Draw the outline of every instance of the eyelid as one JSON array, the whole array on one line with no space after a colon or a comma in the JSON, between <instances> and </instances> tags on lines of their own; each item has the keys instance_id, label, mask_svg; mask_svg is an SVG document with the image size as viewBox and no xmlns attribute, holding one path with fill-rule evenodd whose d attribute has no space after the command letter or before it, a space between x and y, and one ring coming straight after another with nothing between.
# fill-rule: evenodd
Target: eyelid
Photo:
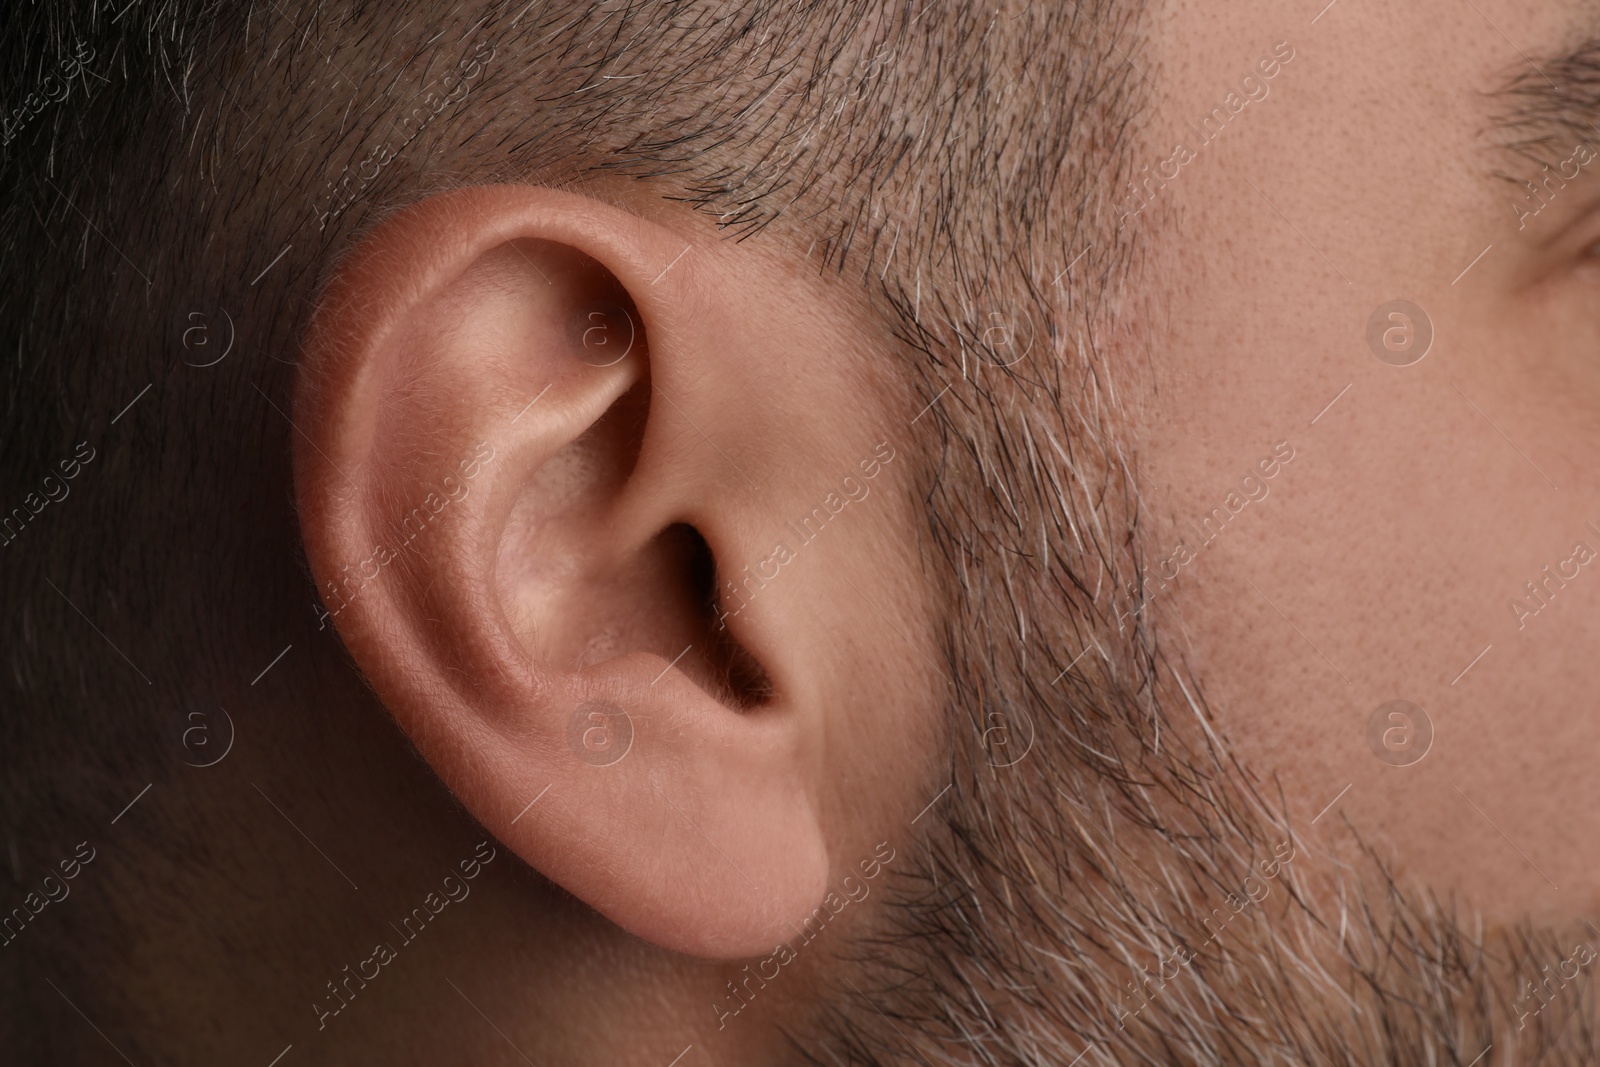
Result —
<instances>
[{"instance_id":1,"label":"eyelid","mask_svg":"<svg viewBox=\"0 0 1600 1067\"><path fill-rule=\"evenodd\" d=\"M1539 234L1532 235L1533 226L1519 234L1513 229L1513 238L1538 264L1536 271L1541 274L1579 265L1590 265L1600 254L1600 181L1592 179L1581 186L1570 184L1563 192L1570 196L1548 202L1539 218Z\"/></svg>"},{"instance_id":2,"label":"eyelid","mask_svg":"<svg viewBox=\"0 0 1600 1067\"><path fill-rule=\"evenodd\" d=\"M1568 219L1563 220L1547 242L1544 251L1557 259L1584 262L1600 257L1600 189L1595 189L1580 206L1580 210Z\"/></svg>"},{"instance_id":3,"label":"eyelid","mask_svg":"<svg viewBox=\"0 0 1600 1067\"><path fill-rule=\"evenodd\" d=\"M1581 255L1600 242L1600 181L1589 181L1580 186L1571 184L1562 192L1573 195L1563 203L1560 199L1547 204L1539 220L1545 223L1540 229L1542 235L1528 243L1542 253L1554 255Z\"/></svg>"},{"instance_id":4,"label":"eyelid","mask_svg":"<svg viewBox=\"0 0 1600 1067\"><path fill-rule=\"evenodd\" d=\"M1528 218L1526 228L1519 230L1513 227L1513 233L1524 246L1542 255L1561 256L1575 254L1593 244L1600 243L1600 181L1588 181L1581 184L1569 183L1558 197L1545 203L1539 211Z\"/></svg>"}]
</instances>

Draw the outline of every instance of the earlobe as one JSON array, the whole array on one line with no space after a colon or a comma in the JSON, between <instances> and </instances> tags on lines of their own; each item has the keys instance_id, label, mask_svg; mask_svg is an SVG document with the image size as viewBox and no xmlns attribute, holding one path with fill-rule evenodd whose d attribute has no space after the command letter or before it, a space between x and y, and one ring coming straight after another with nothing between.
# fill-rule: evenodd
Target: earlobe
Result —
<instances>
[{"instance_id":1,"label":"earlobe","mask_svg":"<svg viewBox=\"0 0 1600 1067\"><path fill-rule=\"evenodd\" d=\"M423 755L477 819L529 863L628 930L668 948L713 958L757 954L790 937L826 890L829 862L820 816L819 710L781 681L803 672L757 623L718 626L713 550L742 552L749 535L749 488L732 480L727 451L701 447L688 412L723 403L713 362L760 347L760 337L734 338L700 320L712 281L687 262L662 275L659 265L684 255L683 236L610 205L541 188L504 185L447 192L390 218L349 253L323 296L306 341L296 399L296 490L308 556L331 621L375 691Z\"/></svg>"}]
</instances>

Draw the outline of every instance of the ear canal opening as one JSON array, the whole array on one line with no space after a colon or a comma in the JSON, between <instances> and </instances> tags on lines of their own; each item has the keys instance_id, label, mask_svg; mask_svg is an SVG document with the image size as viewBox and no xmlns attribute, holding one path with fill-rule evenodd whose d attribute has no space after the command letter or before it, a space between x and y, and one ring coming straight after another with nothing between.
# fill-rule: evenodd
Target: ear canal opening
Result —
<instances>
[{"instance_id":1,"label":"ear canal opening","mask_svg":"<svg viewBox=\"0 0 1600 1067\"><path fill-rule=\"evenodd\" d=\"M681 539L687 555L686 576L693 602L700 608L700 630L706 654L698 660L707 674L695 680L725 703L742 710L764 705L772 699L774 688L772 681L757 659L735 638L722 619L724 612L718 590L718 572L714 555L704 537L691 525L679 523L668 529L664 535Z\"/></svg>"}]
</instances>

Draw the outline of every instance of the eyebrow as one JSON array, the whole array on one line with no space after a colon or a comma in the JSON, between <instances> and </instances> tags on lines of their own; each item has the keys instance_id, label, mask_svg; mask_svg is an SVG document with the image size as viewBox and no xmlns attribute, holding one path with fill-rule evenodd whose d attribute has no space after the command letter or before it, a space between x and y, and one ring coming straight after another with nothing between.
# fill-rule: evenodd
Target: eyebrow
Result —
<instances>
[{"instance_id":1,"label":"eyebrow","mask_svg":"<svg viewBox=\"0 0 1600 1067\"><path fill-rule=\"evenodd\" d=\"M1494 104L1489 134L1497 146L1511 156L1541 164L1551 162L1552 151L1568 152L1581 143L1600 144L1600 37L1589 37L1577 46L1539 62L1523 57L1528 61L1499 88L1488 93Z\"/></svg>"}]
</instances>

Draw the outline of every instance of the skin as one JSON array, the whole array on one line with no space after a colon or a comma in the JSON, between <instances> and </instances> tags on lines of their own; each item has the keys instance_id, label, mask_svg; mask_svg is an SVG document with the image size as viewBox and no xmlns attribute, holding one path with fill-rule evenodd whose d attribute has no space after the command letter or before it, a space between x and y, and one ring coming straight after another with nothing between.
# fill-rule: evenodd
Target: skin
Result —
<instances>
[{"instance_id":1,"label":"skin","mask_svg":"<svg viewBox=\"0 0 1600 1067\"><path fill-rule=\"evenodd\" d=\"M1168 4L1152 47L1160 103L1151 136L1205 112L1256 58L1287 38L1299 55L1162 196L1181 237L1172 244L1170 313L1139 438L1169 544L1224 497L1275 441L1289 440L1297 456L1171 586L1193 664L1248 766L1279 776L1302 827L1339 796L1316 829L1338 836L1344 822L1388 853L1399 876L1463 898L1493 921L1522 916L1565 921L1594 907L1599 882L1592 860L1598 789L1591 765L1600 734L1583 665L1599 634L1600 583L1586 569L1521 629L1506 600L1580 541L1600 544L1583 523L1600 519L1600 470L1586 460L1600 443L1593 357L1600 334L1600 272L1594 255L1600 188L1588 175L1573 183L1519 234L1509 186L1491 179L1487 91L1528 65L1518 53L1549 55L1594 24L1577 6L1504 2L1377 9L1356 2L1289 15L1266 4ZM1411 367L1388 367L1367 350L1362 329L1373 308L1399 296L1425 307L1437 334L1431 353ZM1367 745L1367 720L1378 704L1401 697L1423 707L1436 733L1431 752L1411 767L1386 766Z\"/></svg>"},{"instance_id":2,"label":"skin","mask_svg":"<svg viewBox=\"0 0 1600 1067\"><path fill-rule=\"evenodd\" d=\"M921 403L846 370L889 343L846 282L819 280L795 250L719 241L704 221L609 187L594 198L648 218L649 227L536 225L521 237L583 246L649 310L651 374L690 412L653 411L641 469L675 472L625 501L619 474L633 445L599 417L638 378L554 376L581 385L519 419L528 461L492 468L443 514L446 532L403 569L389 565L334 623L359 671L297 678L331 719L283 722L266 696L237 709L250 734L222 776L185 781L198 840L263 828L196 876L204 909L143 918L128 958L161 980L134 990L112 1035L183 1031L177 1061L264 1062L292 1039L294 1062L624 1063L772 1063L874 911L855 910L724 1029L711 1008L750 953L761 954L818 888L834 884L884 836L899 841L939 784L938 688L920 668L932 613L921 588L905 467L881 475L859 531L810 546L734 625L778 687L783 744L733 736L710 662L672 660L694 631L693 605L670 583L684 559L652 538L688 515L726 562L766 559L768 531L797 514ZM1158 89L1147 160L1283 39L1298 55L1135 224L1167 227L1146 283L1161 296L1146 355L1126 359L1154 546L1172 545L1280 440L1297 452L1217 542L1184 567L1157 607L1247 765L1282 782L1298 826L1333 839L1357 829L1409 876L1497 917L1569 918L1593 906L1591 723L1577 671L1600 581L1584 573L1520 633L1504 600L1599 520L1590 465L1596 332L1594 189L1576 184L1522 234L1486 159L1484 90L1523 60L1470 8L1422 5L1384 13L1344 0L1316 20L1265 4L1165 6L1140 63ZM482 438L473 417L506 424L541 387L577 310L606 286L559 252L536 262L576 288L557 298L467 212L340 265L351 299L310 336L298 388L295 489L312 571L323 581L370 558L382 500L413 501ZM326 979L369 953L370 930L407 911L485 836L503 849L432 941L421 942L323 1031L306 1007ZM643 731L632 759L598 780L565 749L565 702L591 684L642 702L640 724L671 723L683 733ZM1439 335L1429 356L1406 369L1378 363L1360 335L1374 306L1398 296L1425 306ZM1379 763L1366 742L1371 709L1398 696L1427 708L1438 736L1425 760L1403 769ZM1574 12L1482 1L1483 12L1534 56L1570 39ZM438 369L397 412L350 382L386 358ZM697 838L651 797L650 784L704 788L705 811L726 820ZM453 687L459 662L490 657L489 631L514 642L498 687ZM438 270L446 298L387 297L423 261L489 241ZM812 820L788 829L817 849L773 848L770 816L799 795ZM689 417L769 490L751 494L688 424ZM515 336L526 362L473 360L485 336ZM712 837L766 893L749 894L703 846ZM308 751L338 772L290 794ZM567 775L538 817L511 819L554 776ZM264 810L249 782L261 782L304 838ZM693 248L660 289L650 279L685 243ZM362 885L348 887L305 843L312 840ZM414 351L384 351L383 330L397 326ZM541 502L574 501L554 525L541 523ZM730 376L805 362L807 375ZM371 417L409 433L351 432ZM836 606L862 594L892 614ZM501 239L512 223L481 202ZM555 201L529 193L532 215Z\"/></svg>"},{"instance_id":3,"label":"skin","mask_svg":"<svg viewBox=\"0 0 1600 1067\"><path fill-rule=\"evenodd\" d=\"M497 959L482 974L522 973L525 959L542 960L540 977L507 983L511 1043L545 1059L645 1063L675 1055L696 1037L722 1057L773 1056L788 1003L817 987L811 976L847 939L836 927L817 946L803 926L821 902L831 927L869 858L926 803L936 724L918 720L934 699L922 605L910 548L891 534L911 524L904 464L876 463L865 490L861 462L907 423L892 389L861 375L857 352L885 343L838 282L809 279L784 257L708 237L680 217L529 186L484 186L433 198L388 220L342 262L307 336L296 402L298 507L311 566L325 587L395 536L412 504L457 475L464 486L380 573L355 585L332 623L387 709L456 796L505 848L611 921L556 921L543 901L511 918L483 909L460 915L460 936ZM729 610L725 633L689 593L677 523L692 523L730 576L746 561L770 582ZM621 759L585 759L568 732L575 708L600 700L627 711L633 742ZM573 330L599 301L625 302L640 334L627 357L590 364ZM771 697L745 711L719 680L717 644L731 639L748 651L770 679ZM749 1016L725 986L785 942L802 958L791 972L748 988L759 997ZM855 494L810 542L785 528L839 485ZM612 997L625 1024L607 1032L551 1024L565 1017L610 1017L593 1006ZM383 1041L390 1013L376 1012L339 1037ZM852 597L866 603L834 627L806 623ZM316 1033L355 1022L359 999ZM881 753L897 749L924 756L883 767ZM534 948L503 935L520 926L543 943ZM888 646L893 667L868 667Z\"/></svg>"}]
</instances>

